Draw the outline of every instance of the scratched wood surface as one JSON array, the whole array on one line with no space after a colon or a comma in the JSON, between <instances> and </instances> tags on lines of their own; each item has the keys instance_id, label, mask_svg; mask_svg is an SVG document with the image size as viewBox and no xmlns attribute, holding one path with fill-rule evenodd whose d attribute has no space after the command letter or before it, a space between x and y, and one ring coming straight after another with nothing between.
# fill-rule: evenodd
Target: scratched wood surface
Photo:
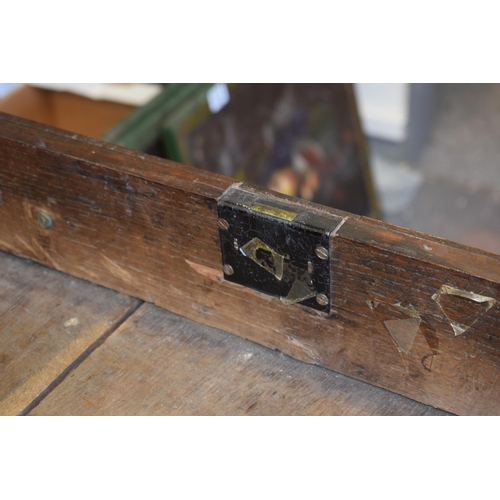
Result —
<instances>
[{"instance_id":1,"label":"scratched wood surface","mask_svg":"<svg viewBox=\"0 0 500 500\"><path fill-rule=\"evenodd\" d=\"M500 258L484 252L319 206L337 226L331 237L332 278L332 312L329 316L299 305L287 306L277 299L224 280L222 271L217 218L217 200L231 184L232 180L119 147L0 114L0 188L2 195L0 226L0 248L141 299L207 325L216 327L281 351L297 359L322 366L452 412L466 414L500 414L498 391L498 344ZM36 223L39 211L49 212L55 223L45 230ZM264 201L271 202L280 196L269 193ZM298 211L308 204L294 200Z\"/></svg>"},{"instance_id":2,"label":"scratched wood surface","mask_svg":"<svg viewBox=\"0 0 500 500\"><path fill-rule=\"evenodd\" d=\"M138 301L108 289L87 283L26 260L0 252L0 415L16 415L47 391L57 378L83 355L93 348L131 312Z\"/></svg>"},{"instance_id":3,"label":"scratched wood surface","mask_svg":"<svg viewBox=\"0 0 500 500\"><path fill-rule=\"evenodd\" d=\"M398 395L355 380L323 368L302 363L279 353L219 330L202 325L149 304L144 304L91 355L80 365L35 408L29 415L443 415L443 412Z\"/></svg>"}]
</instances>

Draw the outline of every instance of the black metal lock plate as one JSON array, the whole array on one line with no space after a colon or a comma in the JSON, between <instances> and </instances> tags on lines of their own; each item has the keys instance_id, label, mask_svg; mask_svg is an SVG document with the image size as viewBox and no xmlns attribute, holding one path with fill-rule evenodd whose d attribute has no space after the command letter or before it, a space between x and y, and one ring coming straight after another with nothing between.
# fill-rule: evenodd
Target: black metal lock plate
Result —
<instances>
[{"instance_id":1,"label":"black metal lock plate","mask_svg":"<svg viewBox=\"0 0 500 500\"><path fill-rule=\"evenodd\" d=\"M331 232L339 223L339 219L296 203L286 201L285 196L277 200L266 195L263 190L254 189L250 192L235 188L230 188L219 201L218 210L224 277L228 280L280 298L286 304L300 303L306 306L325 312L330 312L330 260L329 237Z\"/></svg>"}]
</instances>

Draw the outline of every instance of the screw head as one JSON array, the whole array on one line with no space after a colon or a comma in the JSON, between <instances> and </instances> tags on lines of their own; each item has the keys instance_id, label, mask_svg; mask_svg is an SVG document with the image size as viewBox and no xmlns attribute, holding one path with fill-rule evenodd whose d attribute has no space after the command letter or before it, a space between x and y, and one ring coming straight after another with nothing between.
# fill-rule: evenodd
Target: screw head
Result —
<instances>
[{"instance_id":1,"label":"screw head","mask_svg":"<svg viewBox=\"0 0 500 500\"><path fill-rule=\"evenodd\" d=\"M52 227L53 223L53 219L50 214L44 211L39 211L37 215L37 221L40 226L45 229Z\"/></svg>"},{"instance_id":2,"label":"screw head","mask_svg":"<svg viewBox=\"0 0 500 500\"><path fill-rule=\"evenodd\" d=\"M316 300L318 304L322 306L326 306L328 303L328 298L323 294L319 294L316 296Z\"/></svg>"},{"instance_id":3,"label":"screw head","mask_svg":"<svg viewBox=\"0 0 500 500\"><path fill-rule=\"evenodd\" d=\"M235 273L231 265L227 264L226 263L223 267L224 274L229 275L229 276Z\"/></svg>"},{"instance_id":4,"label":"screw head","mask_svg":"<svg viewBox=\"0 0 500 500\"><path fill-rule=\"evenodd\" d=\"M315 249L315 251L316 255L320 258L324 260L328 259L328 251L323 247L320 246Z\"/></svg>"},{"instance_id":5,"label":"screw head","mask_svg":"<svg viewBox=\"0 0 500 500\"><path fill-rule=\"evenodd\" d=\"M229 227L229 223L224 219L218 219L218 226L223 230L227 230Z\"/></svg>"}]
</instances>

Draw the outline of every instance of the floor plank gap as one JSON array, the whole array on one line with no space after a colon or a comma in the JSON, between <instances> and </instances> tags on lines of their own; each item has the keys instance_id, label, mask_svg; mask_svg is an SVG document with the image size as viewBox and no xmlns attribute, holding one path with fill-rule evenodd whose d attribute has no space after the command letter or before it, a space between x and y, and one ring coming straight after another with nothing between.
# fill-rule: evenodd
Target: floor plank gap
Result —
<instances>
[{"instance_id":1,"label":"floor plank gap","mask_svg":"<svg viewBox=\"0 0 500 500\"><path fill-rule=\"evenodd\" d=\"M84 351L62 372L36 397L22 410L16 416L26 416L37 406L76 368L86 359L99 347L122 325L135 313L137 312L144 303L143 301L137 299L137 301L119 318L93 343Z\"/></svg>"}]
</instances>

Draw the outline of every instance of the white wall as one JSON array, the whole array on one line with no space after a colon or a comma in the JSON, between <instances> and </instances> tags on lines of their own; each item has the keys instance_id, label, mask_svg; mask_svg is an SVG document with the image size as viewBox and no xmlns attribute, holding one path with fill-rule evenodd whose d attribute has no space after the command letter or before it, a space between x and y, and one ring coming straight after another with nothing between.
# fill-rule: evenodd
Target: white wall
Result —
<instances>
[{"instance_id":1,"label":"white wall","mask_svg":"<svg viewBox=\"0 0 500 500\"><path fill-rule=\"evenodd\" d=\"M409 103L410 85L406 83L355 83L354 87L363 130L367 136L394 142L404 142L407 135L407 127L409 119Z\"/></svg>"}]
</instances>

